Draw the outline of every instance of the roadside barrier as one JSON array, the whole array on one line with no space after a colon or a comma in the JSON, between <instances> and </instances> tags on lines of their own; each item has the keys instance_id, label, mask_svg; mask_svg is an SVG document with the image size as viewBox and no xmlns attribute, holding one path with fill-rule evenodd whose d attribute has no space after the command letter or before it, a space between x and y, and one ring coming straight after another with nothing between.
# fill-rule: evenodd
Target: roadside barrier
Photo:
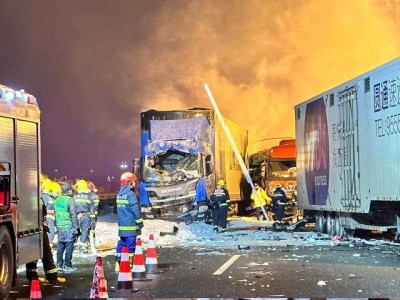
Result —
<instances>
[{"instance_id":1,"label":"roadside barrier","mask_svg":"<svg viewBox=\"0 0 400 300\"><path fill-rule=\"evenodd\" d=\"M122 249L121 259L120 264L118 279L118 289L128 290L133 288L132 276L129 263L128 256L128 250L126 246L125 245Z\"/></svg>"},{"instance_id":2,"label":"roadside barrier","mask_svg":"<svg viewBox=\"0 0 400 300\"><path fill-rule=\"evenodd\" d=\"M90 298L108 298L107 287L107 282L104 275L104 270L103 265L102 258L98 256L96 259L96 261L93 278L92 286L90 294Z\"/></svg>"}]
</instances>

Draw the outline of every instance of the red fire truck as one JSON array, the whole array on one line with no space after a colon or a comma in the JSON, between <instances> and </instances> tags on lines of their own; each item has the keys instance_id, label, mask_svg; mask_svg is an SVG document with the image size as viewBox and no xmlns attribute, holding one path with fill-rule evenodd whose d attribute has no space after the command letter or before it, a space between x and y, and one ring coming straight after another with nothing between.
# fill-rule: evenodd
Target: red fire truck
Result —
<instances>
[{"instance_id":1,"label":"red fire truck","mask_svg":"<svg viewBox=\"0 0 400 300\"><path fill-rule=\"evenodd\" d=\"M43 231L42 209L40 197L40 112L35 97L21 90L14 90L0 84L0 299L8 296L16 278L16 270L18 266L41 258L43 251L42 247Z\"/></svg>"}]
</instances>

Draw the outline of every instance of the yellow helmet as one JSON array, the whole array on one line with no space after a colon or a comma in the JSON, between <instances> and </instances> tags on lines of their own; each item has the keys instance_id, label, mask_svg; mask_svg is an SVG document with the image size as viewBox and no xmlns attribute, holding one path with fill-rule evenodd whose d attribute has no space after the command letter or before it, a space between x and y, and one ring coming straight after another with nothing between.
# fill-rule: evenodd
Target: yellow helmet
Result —
<instances>
[{"instance_id":1,"label":"yellow helmet","mask_svg":"<svg viewBox=\"0 0 400 300\"><path fill-rule=\"evenodd\" d=\"M82 179L78 180L74 186L77 192L85 191L89 190L87 181Z\"/></svg>"},{"instance_id":2,"label":"yellow helmet","mask_svg":"<svg viewBox=\"0 0 400 300\"><path fill-rule=\"evenodd\" d=\"M49 178L44 178L43 181L41 179L41 190L46 193L49 193L49 189L52 182Z\"/></svg>"},{"instance_id":3,"label":"yellow helmet","mask_svg":"<svg viewBox=\"0 0 400 300\"><path fill-rule=\"evenodd\" d=\"M51 182L48 189L49 194L50 194L55 197L60 195L62 194L62 190L60 184L56 182Z\"/></svg>"},{"instance_id":4,"label":"yellow helmet","mask_svg":"<svg viewBox=\"0 0 400 300\"><path fill-rule=\"evenodd\" d=\"M90 181L87 181L88 187L89 190L95 193L97 193L98 190L97 189L94 183Z\"/></svg>"},{"instance_id":5,"label":"yellow helmet","mask_svg":"<svg viewBox=\"0 0 400 300\"><path fill-rule=\"evenodd\" d=\"M220 179L217 183L217 185L224 186L225 185L225 181L222 179Z\"/></svg>"},{"instance_id":6,"label":"yellow helmet","mask_svg":"<svg viewBox=\"0 0 400 300\"><path fill-rule=\"evenodd\" d=\"M48 178L46 175L42 174L40 174L40 183L41 183L46 179Z\"/></svg>"}]
</instances>

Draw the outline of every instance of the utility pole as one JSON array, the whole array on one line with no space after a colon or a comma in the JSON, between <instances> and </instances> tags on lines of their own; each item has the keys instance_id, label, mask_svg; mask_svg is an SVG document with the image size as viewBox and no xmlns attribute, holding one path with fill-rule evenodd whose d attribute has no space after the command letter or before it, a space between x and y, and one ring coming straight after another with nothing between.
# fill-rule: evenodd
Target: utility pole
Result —
<instances>
[{"instance_id":1,"label":"utility pole","mask_svg":"<svg viewBox=\"0 0 400 300\"><path fill-rule=\"evenodd\" d=\"M264 216L267 221L269 226L271 226L271 224L267 214L256 191L248 170L236 146L229 129L225 123L213 96L210 89L207 84L204 84L205 89L210 100L218 117L223 129L224 129L226 135L235 155L238 161L244 175L247 181L250 185L255 195L256 199L260 205Z\"/></svg>"}]
</instances>

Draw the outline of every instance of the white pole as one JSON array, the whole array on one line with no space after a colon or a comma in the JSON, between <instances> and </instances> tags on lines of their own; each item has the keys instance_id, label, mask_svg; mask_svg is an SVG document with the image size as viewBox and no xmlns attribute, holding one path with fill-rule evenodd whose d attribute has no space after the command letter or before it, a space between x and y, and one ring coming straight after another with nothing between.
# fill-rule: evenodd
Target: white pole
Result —
<instances>
[{"instance_id":1,"label":"white pole","mask_svg":"<svg viewBox=\"0 0 400 300\"><path fill-rule=\"evenodd\" d=\"M204 86L208 96L211 102L222 126L228 139L241 168L244 175L247 181L251 186L252 190L255 195L256 199L260 205L261 208L264 216L267 221L269 226L271 225L270 221L266 212L256 191L253 183L245 164L236 146L229 129L225 123L216 103L214 98L208 85L205 82Z\"/></svg>"}]
</instances>

